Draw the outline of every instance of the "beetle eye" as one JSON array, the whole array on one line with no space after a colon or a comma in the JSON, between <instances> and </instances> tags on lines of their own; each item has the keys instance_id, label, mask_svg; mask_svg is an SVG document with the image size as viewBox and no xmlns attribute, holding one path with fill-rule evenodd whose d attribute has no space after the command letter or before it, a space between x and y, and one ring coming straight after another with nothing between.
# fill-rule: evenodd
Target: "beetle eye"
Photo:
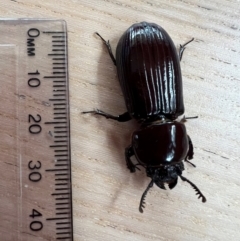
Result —
<instances>
[{"instance_id":1,"label":"beetle eye","mask_svg":"<svg viewBox=\"0 0 240 241\"><path fill-rule=\"evenodd\" d=\"M137 135L135 135L134 138L136 140L138 140L139 136Z\"/></svg>"}]
</instances>

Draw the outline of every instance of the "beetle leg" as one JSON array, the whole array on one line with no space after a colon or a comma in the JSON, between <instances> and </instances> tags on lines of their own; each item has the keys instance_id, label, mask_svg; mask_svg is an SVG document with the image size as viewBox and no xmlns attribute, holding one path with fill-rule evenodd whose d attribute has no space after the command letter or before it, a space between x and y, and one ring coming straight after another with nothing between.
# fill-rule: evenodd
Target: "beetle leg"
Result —
<instances>
[{"instance_id":1,"label":"beetle leg","mask_svg":"<svg viewBox=\"0 0 240 241\"><path fill-rule=\"evenodd\" d=\"M188 135L189 144L189 148L186 158L185 156L185 161L189 163L194 167L196 167L196 165L195 165L188 160L194 159L193 158L194 153L193 150L193 144L190 137Z\"/></svg>"},{"instance_id":2,"label":"beetle leg","mask_svg":"<svg viewBox=\"0 0 240 241\"><path fill-rule=\"evenodd\" d=\"M181 61L183 53L185 49L187 44L188 44L194 40L194 38L191 39L191 40L182 45L180 43L179 55L180 61Z\"/></svg>"},{"instance_id":3,"label":"beetle leg","mask_svg":"<svg viewBox=\"0 0 240 241\"><path fill-rule=\"evenodd\" d=\"M110 114L108 114L98 109L91 111L85 111L81 113L84 114L90 113L103 116L108 119L118 120L116 121L120 122L125 122L131 120L131 118L132 118L128 112L126 112L120 115L116 116L114 116Z\"/></svg>"},{"instance_id":4,"label":"beetle leg","mask_svg":"<svg viewBox=\"0 0 240 241\"><path fill-rule=\"evenodd\" d=\"M187 155L188 159L189 160L193 159L194 152L193 151L193 144L191 139L189 135L188 137L189 143L189 150Z\"/></svg>"},{"instance_id":5,"label":"beetle leg","mask_svg":"<svg viewBox=\"0 0 240 241\"><path fill-rule=\"evenodd\" d=\"M111 46L109 40L107 41L103 38L102 37L99 33L96 32L96 33L101 39L107 48L109 54L115 66L116 66L116 60L112 52Z\"/></svg>"},{"instance_id":6,"label":"beetle leg","mask_svg":"<svg viewBox=\"0 0 240 241\"><path fill-rule=\"evenodd\" d=\"M185 114L180 121L181 123L185 123L188 119L194 119L198 118L198 116L186 117L185 118Z\"/></svg>"},{"instance_id":7,"label":"beetle leg","mask_svg":"<svg viewBox=\"0 0 240 241\"><path fill-rule=\"evenodd\" d=\"M127 167L132 173L136 171L136 167L139 171L140 169L136 166L139 164L133 164L133 163L130 158L130 157L134 155L134 152L132 146L130 146L126 148L125 151L125 156Z\"/></svg>"}]
</instances>

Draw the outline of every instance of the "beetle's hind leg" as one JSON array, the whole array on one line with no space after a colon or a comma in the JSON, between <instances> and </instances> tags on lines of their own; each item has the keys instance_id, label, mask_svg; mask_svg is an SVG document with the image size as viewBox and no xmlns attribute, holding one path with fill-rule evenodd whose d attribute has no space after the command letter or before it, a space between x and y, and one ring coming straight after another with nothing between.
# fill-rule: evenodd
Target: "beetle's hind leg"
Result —
<instances>
[{"instance_id":1,"label":"beetle's hind leg","mask_svg":"<svg viewBox=\"0 0 240 241\"><path fill-rule=\"evenodd\" d=\"M132 146L130 146L126 148L125 151L125 156L127 167L132 173L136 171L136 169L141 170L136 166L141 164L135 164L131 161L130 157L134 155L134 152Z\"/></svg>"},{"instance_id":2,"label":"beetle's hind leg","mask_svg":"<svg viewBox=\"0 0 240 241\"><path fill-rule=\"evenodd\" d=\"M98 35L101 39L107 48L109 54L115 66L116 66L116 60L112 52L111 46L109 40L107 41L97 32L96 31L96 35Z\"/></svg>"},{"instance_id":3,"label":"beetle's hind leg","mask_svg":"<svg viewBox=\"0 0 240 241\"><path fill-rule=\"evenodd\" d=\"M118 120L116 121L120 122L125 122L131 120L131 117L129 113L127 112L124 113L120 115L116 116L114 116L110 114L104 112L98 109L91 111L85 111L81 113L84 114L90 113L103 116L108 119Z\"/></svg>"},{"instance_id":4,"label":"beetle's hind leg","mask_svg":"<svg viewBox=\"0 0 240 241\"><path fill-rule=\"evenodd\" d=\"M193 37L191 40L182 45L180 43L179 53L179 57L180 61L181 61L183 53L186 47L186 45L187 45L193 41L194 39Z\"/></svg>"}]
</instances>

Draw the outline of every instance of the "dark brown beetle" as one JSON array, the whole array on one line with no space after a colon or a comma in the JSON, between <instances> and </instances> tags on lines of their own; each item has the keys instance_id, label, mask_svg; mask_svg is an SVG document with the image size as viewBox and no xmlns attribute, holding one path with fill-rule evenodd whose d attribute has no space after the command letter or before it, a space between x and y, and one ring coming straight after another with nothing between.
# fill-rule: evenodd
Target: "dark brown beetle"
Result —
<instances>
[{"instance_id":1,"label":"dark brown beetle","mask_svg":"<svg viewBox=\"0 0 240 241\"><path fill-rule=\"evenodd\" d=\"M122 122L128 121L133 118L137 119L141 124L141 128L132 134L132 144L125 151L125 155L127 166L130 172L134 172L139 164L146 169L146 175L152 179L142 196L139 207L139 211L143 212L144 204L144 200L149 189L155 184L161 189L165 189L164 183L168 184L170 189L175 187L179 176L183 181L187 181L196 191L198 195L202 198L202 202L206 202L206 198L192 182L181 175L184 168L183 160L187 162L193 158L193 146L190 137L187 135L185 126L183 123L187 118L177 121L176 119L184 113L184 108L182 86L182 78L180 66L181 57L186 45L192 40L181 46L178 54L172 40L166 31L161 27L153 23L142 22L133 25L124 33L118 43L116 53L116 61L113 55L109 41L106 41L97 33L107 47L109 54L117 68L118 76L125 100L128 112L118 116L113 116L100 110L88 111L83 113L91 113L99 115ZM129 157L135 155L138 163L134 164Z\"/></svg>"}]
</instances>

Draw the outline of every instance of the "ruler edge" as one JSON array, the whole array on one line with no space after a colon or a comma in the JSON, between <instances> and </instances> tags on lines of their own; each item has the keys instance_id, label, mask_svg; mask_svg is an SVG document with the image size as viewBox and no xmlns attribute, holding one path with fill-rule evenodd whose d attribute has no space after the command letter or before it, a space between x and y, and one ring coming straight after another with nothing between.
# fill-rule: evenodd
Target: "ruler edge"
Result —
<instances>
[{"instance_id":1,"label":"ruler edge","mask_svg":"<svg viewBox=\"0 0 240 241\"><path fill-rule=\"evenodd\" d=\"M67 108L68 122L68 127L69 135L68 139L69 147L69 172L70 186L70 190L71 196L70 194L71 199L70 200L71 210L70 215L71 213L71 240L74 241L73 222L73 201L72 182L72 165L71 146L71 137L70 139L71 134L70 107L70 91L69 84L70 86L69 79L69 63L68 44L68 30L67 23L66 21L62 19L54 20L63 22L63 25L65 29L65 34L66 44L65 48L66 48L65 54L66 52L67 62L66 64L67 70L66 82L67 86L67 98L68 104Z\"/></svg>"}]
</instances>

